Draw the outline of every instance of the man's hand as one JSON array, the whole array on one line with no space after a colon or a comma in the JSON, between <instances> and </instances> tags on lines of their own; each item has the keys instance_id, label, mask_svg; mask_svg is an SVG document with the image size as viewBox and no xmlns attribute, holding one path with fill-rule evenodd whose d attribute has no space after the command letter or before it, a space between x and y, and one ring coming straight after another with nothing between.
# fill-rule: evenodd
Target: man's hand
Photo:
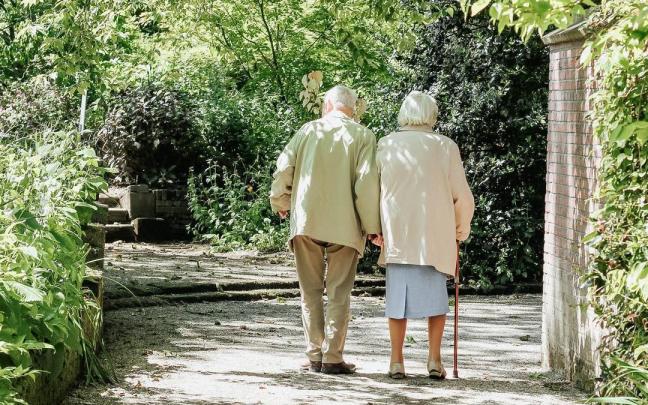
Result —
<instances>
[{"instance_id":1,"label":"man's hand","mask_svg":"<svg viewBox=\"0 0 648 405\"><path fill-rule=\"evenodd\" d=\"M383 236L380 234L370 234L369 236L368 234L368 239L375 245L380 247L383 246L384 242Z\"/></svg>"},{"instance_id":2,"label":"man's hand","mask_svg":"<svg viewBox=\"0 0 648 405\"><path fill-rule=\"evenodd\" d=\"M286 219L288 216L288 211L284 210L280 210L279 212L278 210L278 215L279 215L281 219Z\"/></svg>"}]
</instances>

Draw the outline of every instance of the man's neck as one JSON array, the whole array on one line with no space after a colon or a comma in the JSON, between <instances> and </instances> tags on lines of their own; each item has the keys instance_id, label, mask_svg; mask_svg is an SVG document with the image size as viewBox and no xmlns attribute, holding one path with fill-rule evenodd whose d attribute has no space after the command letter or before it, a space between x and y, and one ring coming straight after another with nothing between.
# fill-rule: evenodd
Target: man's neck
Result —
<instances>
[{"instance_id":1,"label":"man's neck","mask_svg":"<svg viewBox=\"0 0 648 405\"><path fill-rule=\"evenodd\" d=\"M353 117L353 111L351 108L345 107L338 107L340 108L336 108L330 111L327 115L335 112L339 112L342 113L348 117L351 118Z\"/></svg>"}]
</instances>

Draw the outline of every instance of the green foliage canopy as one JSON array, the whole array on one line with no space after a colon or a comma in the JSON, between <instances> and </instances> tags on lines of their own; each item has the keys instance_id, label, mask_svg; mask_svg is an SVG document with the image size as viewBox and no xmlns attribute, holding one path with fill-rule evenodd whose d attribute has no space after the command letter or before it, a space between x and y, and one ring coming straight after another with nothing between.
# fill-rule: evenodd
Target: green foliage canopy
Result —
<instances>
[{"instance_id":1,"label":"green foliage canopy","mask_svg":"<svg viewBox=\"0 0 648 405\"><path fill-rule=\"evenodd\" d=\"M117 0L102 1L50 0L7 0L0 3L0 88L16 80L24 80L39 74L45 74L57 79L59 83L81 92L91 85L100 86L104 84L103 73L108 66L119 62L120 56L126 53L130 47L132 33L137 26L137 12L139 1Z\"/></svg>"}]
</instances>

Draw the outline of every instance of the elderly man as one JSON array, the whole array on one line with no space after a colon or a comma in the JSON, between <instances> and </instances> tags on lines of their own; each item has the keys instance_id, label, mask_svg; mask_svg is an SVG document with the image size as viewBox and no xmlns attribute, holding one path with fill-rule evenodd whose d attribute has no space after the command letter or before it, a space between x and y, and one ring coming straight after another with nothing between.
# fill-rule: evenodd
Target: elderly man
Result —
<instances>
[{"instance_id":1,"label":"elderly man","mask_svg":"<svg viewBox=\"0 0 648 405\"><path fill-rule=\"evenodd\" d=\"M359 257L363 253L367 236L371 239L380 232L379 199L379 179L375 163L376 138L371 131L352 120L357 99L355 91L343 86L335 86L327 92L324 99L323 118L305 124L294 136L279 156L270 195L272 209L284 219L290 210L290 246L295 256L301 295L303 325L307 344L306 354L309 360L305 367L317 372L332 374L353 374L356 366L343 361L343 352L350 315L350 298ZM325 286L328 298L326 314L324 312L323 297Z\"/></svg>"}]
</instances>

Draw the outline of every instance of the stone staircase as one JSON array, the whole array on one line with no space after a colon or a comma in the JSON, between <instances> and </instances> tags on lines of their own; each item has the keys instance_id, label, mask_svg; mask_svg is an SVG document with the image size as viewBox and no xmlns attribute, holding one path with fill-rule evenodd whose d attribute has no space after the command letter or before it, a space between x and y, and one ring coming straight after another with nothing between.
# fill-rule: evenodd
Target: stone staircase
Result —
<instances>
[{"instance_id":1,"label":"stone staircase","mask_svg":"<svg viewBox=\"0 0 648 405\"><path fill-rule=\"evenodd\" d=\"M121 196L117 193L111 190L108 194L100 194L98 200L99 203L107 206L107 218L105 227L106 231L106 242L114 242L119 240L126 242L134 242L137 240L135 232L135 228L131 220L129 210L121 206Z\"/></svg>"},{"instance_id":2,"label":"stone staircase","mask_svg":"<svg viewBox=\"0 0 648 405\"><path fill-rule=\"evenodd\" d=\"M185 199L185 191L180 190L152 189L145 185L132 185L122 188L110 188L107 193L99 195L97 204L103 208L105 212L105 218L106 242L122 241L127 242L156 242L183 239L187 239L186 226L189 222L190 218Z\"/></svg>"}]
</instances>

